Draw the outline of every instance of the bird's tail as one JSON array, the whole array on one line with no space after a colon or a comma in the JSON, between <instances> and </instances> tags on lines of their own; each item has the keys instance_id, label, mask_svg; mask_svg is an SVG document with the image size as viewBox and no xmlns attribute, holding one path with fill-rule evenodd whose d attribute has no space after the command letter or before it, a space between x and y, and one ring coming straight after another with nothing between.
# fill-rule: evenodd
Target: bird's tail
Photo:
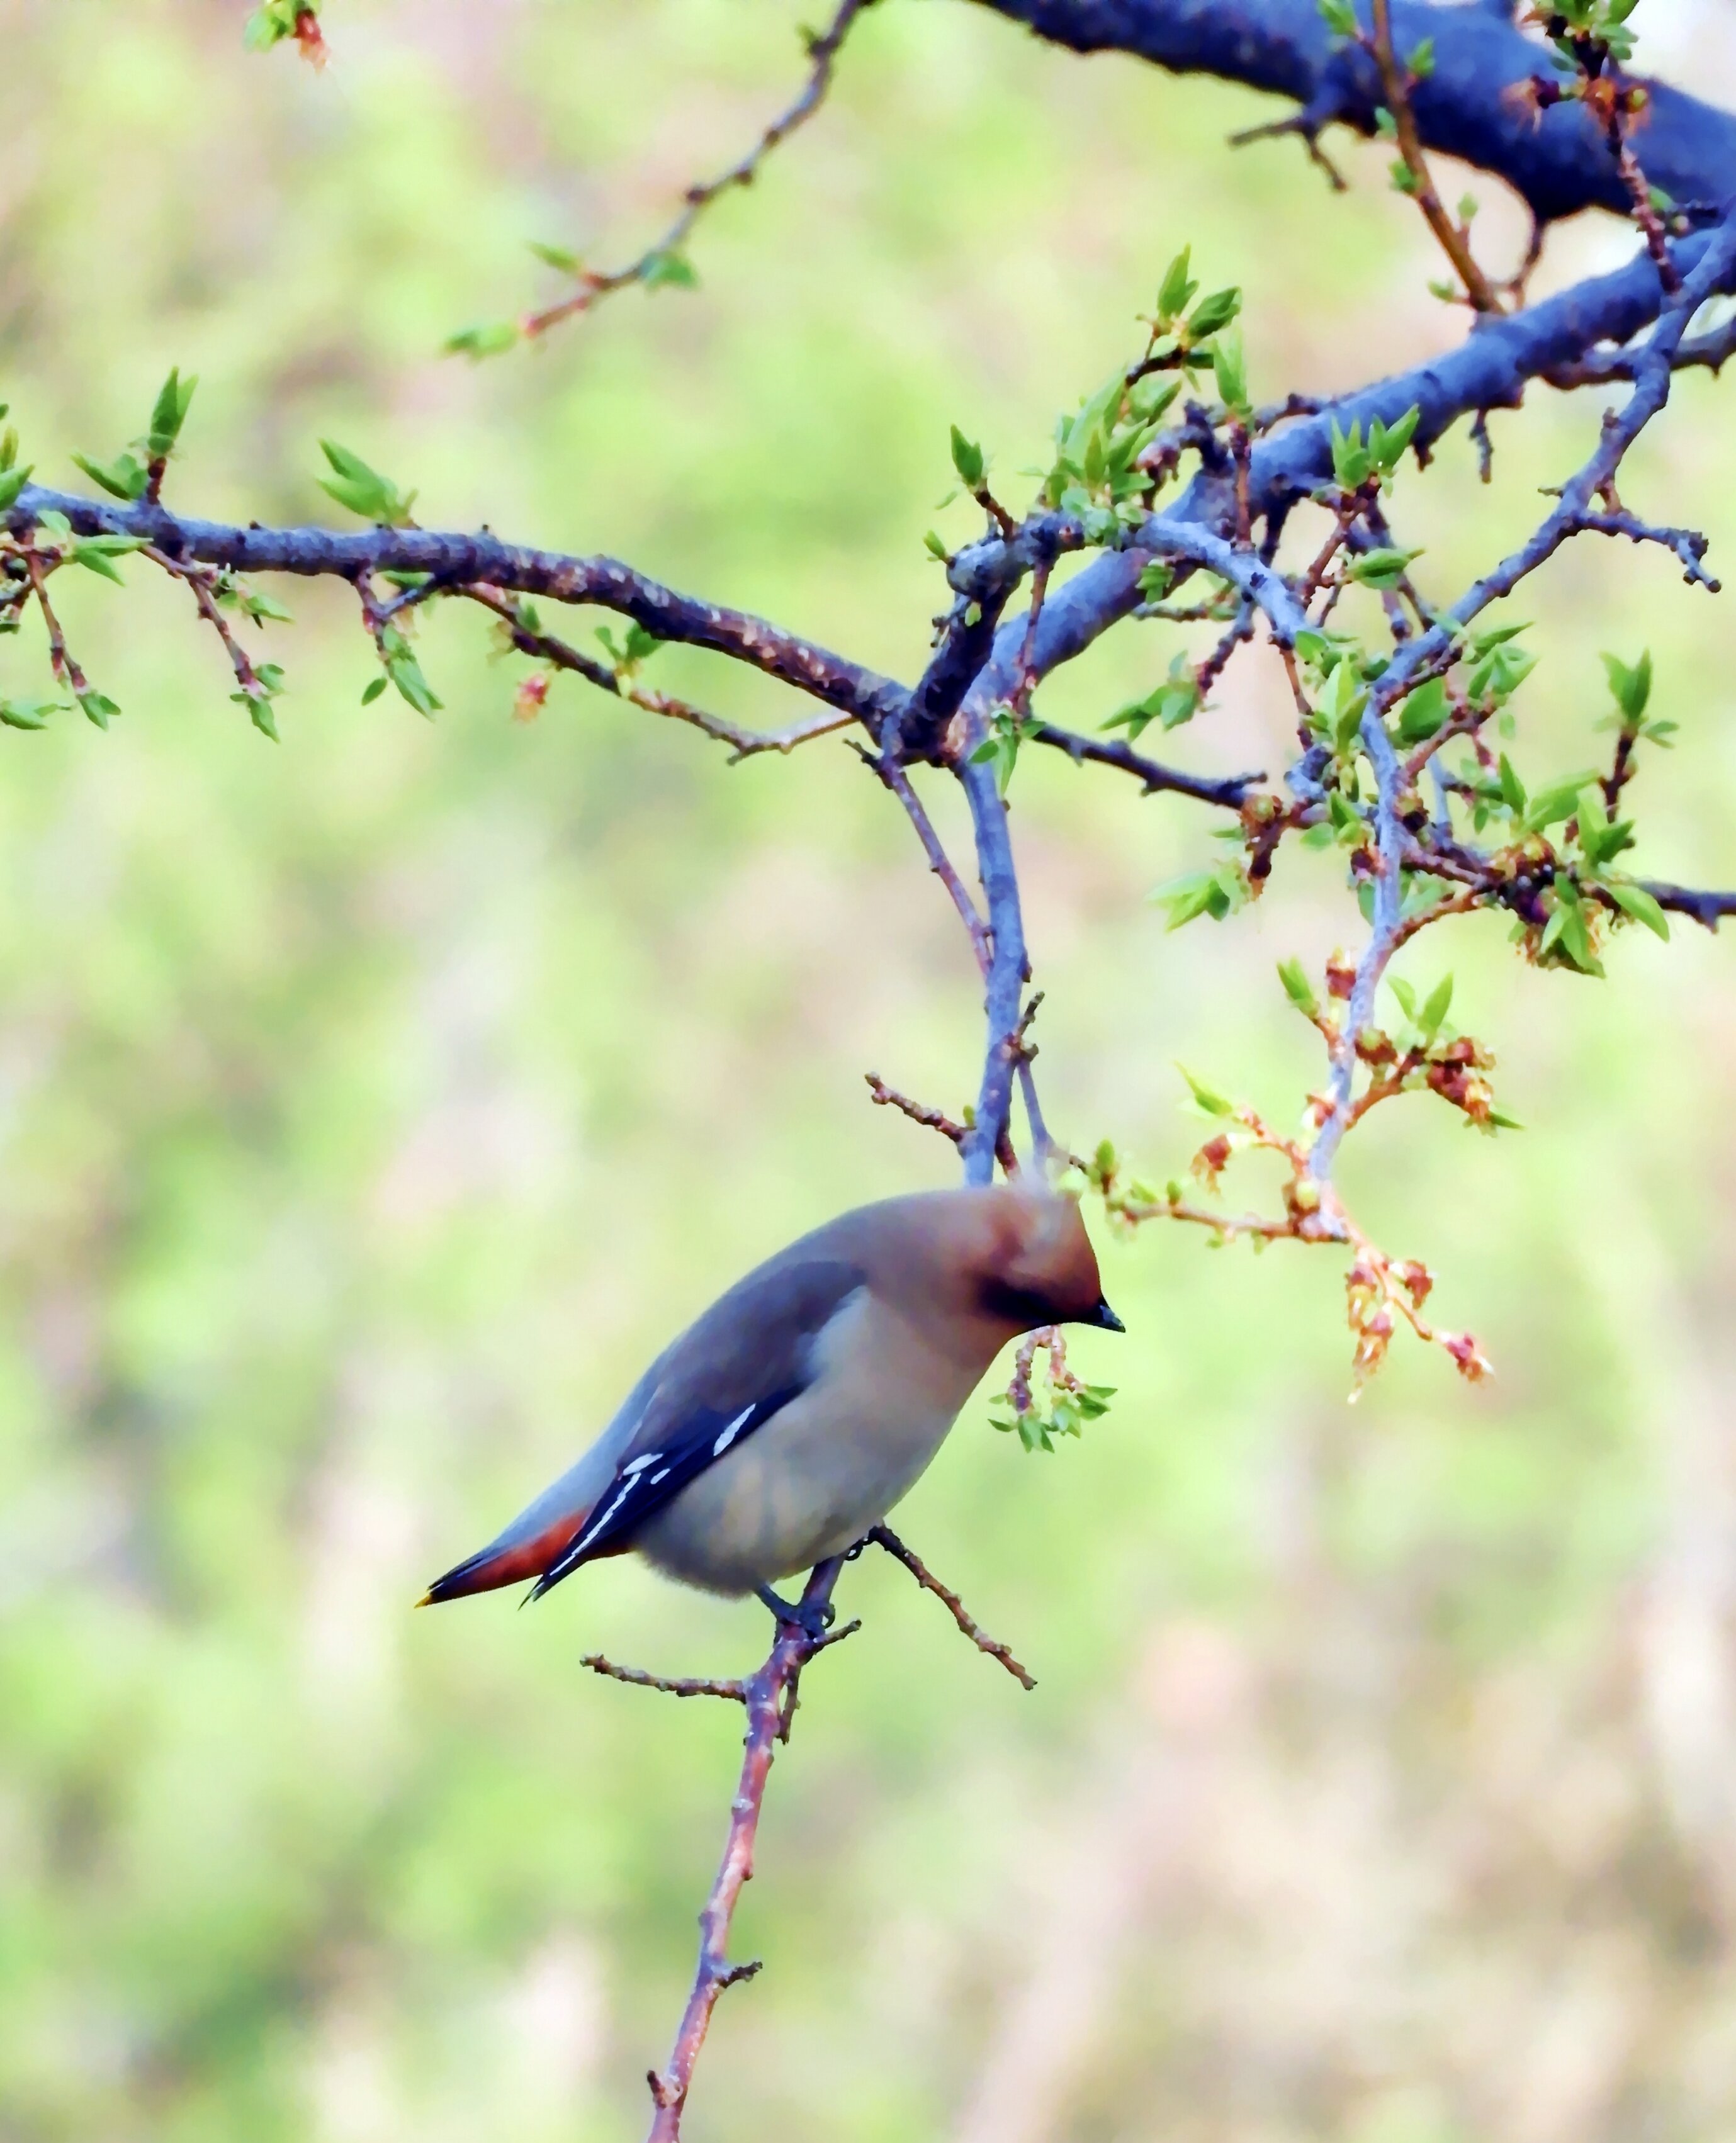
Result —
<instances>
[{"instance_id":1,"label":"bird's tail","mask_svg":"<svg viewBox=\"0 0 1736 2143\"><path fill-rule=\"evenodd\" d=\"M522 1533L516 1523L488 1545L436 1579L416 1605L438 1604L542 1576L566 1547L588 1514L581 1511L575 1516L568 1512L528 1537Z\"/></svg>"}]
</instances>

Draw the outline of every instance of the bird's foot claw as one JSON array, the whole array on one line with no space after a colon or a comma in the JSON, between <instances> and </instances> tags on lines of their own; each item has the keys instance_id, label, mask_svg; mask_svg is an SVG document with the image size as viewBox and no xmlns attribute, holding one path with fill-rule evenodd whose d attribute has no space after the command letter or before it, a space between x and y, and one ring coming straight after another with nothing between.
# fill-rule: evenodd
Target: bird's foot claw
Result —
<instances>
[{"instance_id":1,"label":"bird's foot claw","mask_svg":"<svg viewBox=\"0 0 1736 2143\"><path fill-rule=\"evenodd\" d=\"M829 1603L789 1602L769 1586L758 1587L756 1596L781 1624L798 1629L812 1641L818 1642L835 1621L836 1609Z\"/></svg>"}]
</instances>

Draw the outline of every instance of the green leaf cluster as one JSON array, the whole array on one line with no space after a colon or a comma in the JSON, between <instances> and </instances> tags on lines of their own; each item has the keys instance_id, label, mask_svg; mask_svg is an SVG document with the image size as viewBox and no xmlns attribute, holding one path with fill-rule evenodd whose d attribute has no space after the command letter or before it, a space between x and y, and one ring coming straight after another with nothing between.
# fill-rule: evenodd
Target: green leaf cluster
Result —
<instances>
[{"instance_id":1,"label":"green leaf cluster","mask_svg":"<svg viewBox=\"0 0 1736 2143\"><path fill-rule=\"evenodd\" d=\"M264 51L296 35L299 17L304 12L318 17L323 0L264 0L255 7L243 30L244 44L250 50Z\"/></svg>"},{"instance_id":2,"label":"green leaf cluster","mask_svg":"<svg viewBox=\"0 0 1736 2143\"><path fill-rule=\"evenodd\" d=\"M1334 478L1342 489L1353 492L1373 481L1377 486L1394 475L1402 457L1412 439L1420 420L1420 405L1413 404L1390 428L1378 417L1371 418L1366 441L1360 419L1353 420L1348 431L1342 428L1335 417L1331 420L1330 435Z\"/></svg>"},{"instance_id":3,"label":"green leaf cluster","mask_svg":"<svg viewBox=\"0 0 1736 2143\"><path fill-rule=\"evenodd\" d=\"M1175 878L1155 889L1150 897L1153 903L1165 908L1167 916L1166 929L1175 931L1204 914L1219 922L1246 904L1252 895L1245 869L1239 859L1227 858L1212 867Z\"/></svg>"},{"instance_id":4,"label":"green leaf cluster","mask_svg":"<svg viewBox=\"0 0 1736 2143\"><path fill-rule=\"evenodd\" d=\"M1637 41L1629 22L1638 0L1553 0L1546 12L1546 32L1562 62L1577 71L1581 59L1579 47L1587 45L1597 48L1620 64L1631 59Z\"/></svg>"},{"instance_id":5,"label":"green leaf cluster","mask_svg":"<svg viewBox=\"0 0 1736 2143\"><path fill-rule=\"evenodd\" d=\"M1184 653L1173 656L1166 678L1141 699L1126 704L1106 718L1101 725L1104 730L1125 729L1130 740L1136 740L1154 721L1167 732L1189 722L1199 708L1202 696L1194 668Z\"/></svg>"},{"instance_id":6,"label":"green leaf cluster","mask_svg":"<svg viewBox=\"0 0 1736 2143\"><path fill-rule=\"evenodd\" d=\"M1031 1406L1021 1413L1008 1395L996 1400L990 1413L991 1425L1000 1433L1016 1433L1026 1453L1054 1453L1058 1437L1081 1437L1085 1425L1105 1415L1116 1388L1094 1384L1050 1386L1041 1398L1034 1392Z\"/></svg>"},{"instance_id":7,"label":"green leaf cluster","mask_svg":"<svg viewBox=\"0 0 1736 2143\"><path fill-rule=\"evenodd\" d=\"M991 715L987 732L969 755L970 763L992 766L997 789L1003 797L1007 794L1021 744L1036 733L1039 725L1020 715L1009 705L997 705Z\"/></svg>"},{"instance_id":8,"label":"green leaf cluster","mask_svg":"<svg viewBox=\"0 0 1736 2143\"><path fill-rule=\"evenodd\" d=\"M395 625L388 624L380 632L378 642L383 674L372 680L361 695L364 705L377 700L390 684L410 705L430 720L443 705L428 684L408 639Z\"/></svg>"},{"instance_id":9,"label":"green leaf cluster","mask_svg":"<svg viewBox=\"0 0 1736 2143\"><path fill-rule=\"evenodd\" d=\"M171 369L156 398L146 432L107 463L76 453L71 458L76 465L100 487L123 502L136 502L151 487L152 477L176 451L197 383L195 374L182 379L177 368Z\"/></svg>"},{"instance_id":10,"label":"green leaf cluster","mask_svg":"<svg viewBox=\"0 0 1736 2143\"><path fill-rule=\"evenodd\" d=\"M598 627L596 637L606 653L618 677L632 675L665 644L637 622L631 622L619 641L608 626ZM538 628L533 622L525 629L534 631Z\"/></svg>"},{"instance_id":11,"label":"green leaf cluster","mask_svg":"<svg viewBox=\"0 0 1736 2143\"><path fill-rule=\"evenodd\" d=\"M15 504L32 475L32 467L17 463L18 436L15 427L7 423L0 432L0 513L7 511ZM8 415L8 405L0 403L0 421Z\"/></svg>"},{"instance_id":12,"label":"green leaf cluster","mask_svg":"<svg viewBox=\"0 0 1736 2143\"><path fill-rule=\"evenodd\" d=\"M321 487L340 506L375 525L401 527L412 525L411 510L418 493L413 490L405 492L349 450L323 438L319 443L334 474L318 479Z\"/></svg>"}]
</instances>

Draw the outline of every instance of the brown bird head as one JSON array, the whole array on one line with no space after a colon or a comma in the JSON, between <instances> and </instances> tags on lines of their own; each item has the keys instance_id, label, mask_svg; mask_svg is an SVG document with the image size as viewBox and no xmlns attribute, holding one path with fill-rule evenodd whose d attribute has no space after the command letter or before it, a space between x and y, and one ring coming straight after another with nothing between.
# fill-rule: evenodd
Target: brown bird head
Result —
<instances>
[{"instance_id":1,"label":"brown bird head","mask_svg":"<svg viewBox=\"0 0 1736 2143\"><path fill-rule=\"evenodd\" d=\"M982 1202L980 1248L972 1271L980 1313L1018 1332L1051 1324L1082 1323L1118 1332L1125 1329L1104 1299L1097 1261L1076 1198L1014 1183L974 1194Z\"/></svg>"}]
</instances>

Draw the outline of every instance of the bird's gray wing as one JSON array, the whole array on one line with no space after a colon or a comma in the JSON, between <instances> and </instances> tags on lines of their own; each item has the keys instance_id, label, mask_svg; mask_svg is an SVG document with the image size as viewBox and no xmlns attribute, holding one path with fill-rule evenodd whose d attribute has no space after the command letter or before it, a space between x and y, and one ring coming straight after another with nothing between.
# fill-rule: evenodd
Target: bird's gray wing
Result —
<instances>
[{"instance_id":1,"label":"bird's gray wing","mask_svg":"<svg viewBox=\"0 0 1736 2143\"><path fill-rule=\"evenodd\" d=\"M589 1560L626 1549L640 1527L696 1477L808 1388L818 1371L814 1343L865 1280L863 1269L848 1260L817 1255L773 1260L727 1291L662 1357L634 1433L621 1452L614 1474L568 1543L547 1566L530 1597L537 1597Z\"/></svg>"}]
</instances>

